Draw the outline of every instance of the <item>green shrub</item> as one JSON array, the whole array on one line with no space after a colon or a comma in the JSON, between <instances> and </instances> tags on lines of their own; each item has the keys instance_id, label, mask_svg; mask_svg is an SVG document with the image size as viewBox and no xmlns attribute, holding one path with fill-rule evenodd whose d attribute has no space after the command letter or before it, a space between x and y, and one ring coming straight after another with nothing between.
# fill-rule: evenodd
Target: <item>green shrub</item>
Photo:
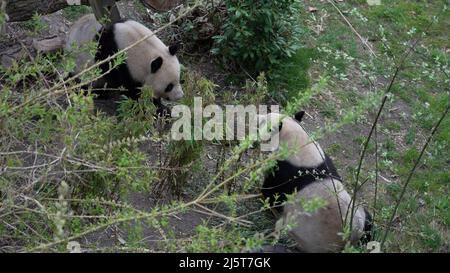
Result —
<instances>
[{"instance_id":1,"label":"green shrub","mask_svg":"<svg viewBox=\"0 0 450 273\"><path fill-rule=\"evenodd\" d=\"M292 56L299 48L299 40L301 32L299 19L300 7L299 1L295 0L286 0L274 1L226 0L227 18L222 27L220 35L215 36L215 45L213 49L213 54L220 54L224 59L224 61L236 67L241 67L247 70L250 74L256 75L263 71L267 70L273 65L279 63L280 59Z\"/></svg>"}]
</instances>

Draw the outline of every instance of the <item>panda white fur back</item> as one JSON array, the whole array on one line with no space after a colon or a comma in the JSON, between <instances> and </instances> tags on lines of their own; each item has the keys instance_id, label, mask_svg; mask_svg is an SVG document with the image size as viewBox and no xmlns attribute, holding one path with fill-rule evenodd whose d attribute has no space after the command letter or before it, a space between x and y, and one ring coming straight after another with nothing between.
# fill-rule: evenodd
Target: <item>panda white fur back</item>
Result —
<instances>
[{"instance_id":1,"label":"panda white fur back","mask_svg":"<svg viewBox=\"0 0 450 273\"><path fill-rule=\"evenodd\" d=\"M126 95L134 99L138 98L140 94L140 88L145 85L149 86L154 90L154 99L160 99L162 98L174 101L183 97L183 91L180 82L180 64L176 56L177 46L168 47L158 38L154 35L152 31L140 23L130 20L126 20L118 22L107 28L102 28L92 13L84 16L74 23L70 30L66 44L66 49L70 51L74 45L78 46L82 46L89 42L98 40L98 48L94 59L86 53L80 53L77 57L77 67L74 72L79 72L85 67L95 61L103 60L140 40L146 36L150 36L149 38L127 51L125 63L116 68L105 76L101 82L101 86L105 81L107 88L118 88L122 86L126 88ZM99 66L104 74L109 68L109 62Z\"/></svg>"},{"instance_id":2,"label":"panda white fur back","mask_svg":"<svg viewBox=\"0 0 450 273\"><path fill-rule=\"evenodd\" d=\"M343 238L343 228L342 224L345 220L345 215L350 214L348 211L351 206L351 197L345 189L340 181L336 179L325 179L308 185L298 192L295 197L296 203L287 203L282 214L284 224L293 226L290 234L298 244L298 248L306 252L341 252L345 245ZM353 227L350 242L355 245L364 234L365 218L365 211L359 206L353 218ZM301 203L305 200L313 200L319 198L327 203L325 206L312 213L304 211ZM347 220L347 225L351 222Z\"/></svg>"},{"instance_id":3,"label":"panda white fur back","mask_svg":"<svg viewBox=\"0 0 450 273\"><path fill-rule=\"evenodd\" d=\"M281 213L283 224L293 226L290 232L291 237L297 242L298 249L305 252L337 252L342 250L346 244L343 238L343 224L348 211L351 206L351 197L344 188L333 162L323 151L318 143L313 142L299 123L303 117L304 111L296 115L297 120L274 113L258 117L260 123L270 121L272 131L278 134L280 145L287 144L288 148L291 153L286 160L278 161L274 170L266 175L262 189L263 194ZM361 239L370 228L369 221L370 217L362 207L357 206L353 221L353 227L350 242L354 244ZM325 206L312 213L304 211L301 203L318 198L326 202ZM287 202L283 209L282 204L286 199L285 194L290 194L297 192L293 203ZM274 199L277 194L280 198ZM277 125L279 130L274 130ZM351 221L347 218L347 224Z\"/></svg>"}]
</instances>

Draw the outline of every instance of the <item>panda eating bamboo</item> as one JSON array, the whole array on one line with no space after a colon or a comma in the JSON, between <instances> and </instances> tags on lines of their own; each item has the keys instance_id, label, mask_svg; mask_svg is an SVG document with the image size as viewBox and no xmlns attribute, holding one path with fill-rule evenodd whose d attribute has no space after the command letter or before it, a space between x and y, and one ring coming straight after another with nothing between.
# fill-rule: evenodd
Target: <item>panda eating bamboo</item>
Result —
<instances>
[{"instance_id":1,"label":"panda eating bamboo","mask_svg":"<svg viewBox=\"0 0 450 273\"><path fill-rule=\"evenodd\" d=\"M154 102L158 109L162 107L161 98L174 101L182 98L184 94L180 82L180 64L176 56L178 45L168 47L158 38L154 35L152 31L140 23L130 20L126 20L115 23L104 29L92 13L81 18L72 25L66 40L66 51L73 52L78 48L97 40L98 46L94 57L88 52L76 52L76 67L72 74L76 75L96 62L104 60L109 57L146 37L150 37L126 51L126 61L109 72L110 66L109 62L100 65L101 72L107 74L93 83L93 87L101 89L105 87L115 89L123 86L126 90L126 95L133 99L138 99L140 95L140 88L146 85L151 87L154 93ZM98 94L103 98L107 97L105 92Z\"/></svg>"}]
</instances>

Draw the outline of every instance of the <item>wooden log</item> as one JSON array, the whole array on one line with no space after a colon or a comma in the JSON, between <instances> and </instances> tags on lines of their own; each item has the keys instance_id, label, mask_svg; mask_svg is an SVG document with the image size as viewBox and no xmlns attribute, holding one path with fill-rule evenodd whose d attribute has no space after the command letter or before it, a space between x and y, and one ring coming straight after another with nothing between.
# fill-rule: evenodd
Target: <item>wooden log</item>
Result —
<instances>
[{"instance_id":1,"label":"wooden log","mask_svg":"<svg viewBox=\"0 0 450 273\"><path fill-rule=\"evenodd\" d=\"M33 47L39 52L44 53L56 51L63 48L65 43L65 39L64 37L60 37L56 37L48 38L40 40L36 39L33 40Z\"/></svg>"},{"instance_id":2,"label":"wooden log","mask_svg":"<svg viewBox=\"0 0 450 273\"><path fill-rule=\"evenodd\" d=\"M34 14L36 13L44 15L55 12L68 6L69 5L67 0L50 0L46 1L38 0L7 0L6 9L6 13L9 17L9 21L23 21L31 19ZM80 3L84 5L89 5L89 0L80 0Z\"/></svg>"},{"instance_id":3,"label":"wooden log","mask_svg":"<svg viewBox=\"0 0 450 273\"><path fill-rule=\"evenodd\" d=\"M12 66L15 62L17 62L26 57L26 50L23 49L21 45L16 45L12 47L11 47L4 51L0 52L0 63L4 68L8 68Z\"/></svg>"}]
</instances>

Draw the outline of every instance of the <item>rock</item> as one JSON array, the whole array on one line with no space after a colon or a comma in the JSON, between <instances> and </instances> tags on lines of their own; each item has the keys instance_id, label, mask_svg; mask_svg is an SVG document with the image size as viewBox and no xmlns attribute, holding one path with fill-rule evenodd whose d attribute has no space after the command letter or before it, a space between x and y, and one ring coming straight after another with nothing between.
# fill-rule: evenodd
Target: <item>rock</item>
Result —
<instances>
[{"instance_id":1,"label":"rock","mask_svg":"<svg viewBox=\"0 0 450 273\"><path fill-rule=\"evenodd\" d=\"M1 58L0 62L3 67L7 68L11 67L14 63L20 60L26 56L26 50L18 46L9 49L0 53Z\"/></svg>"},{"instance_id":2,"label":"rock","mask_svg":"<svg viewBox=\"0 0 450 273\"><path fill-rule=\"evenodd\" d=\"M41 40L34 39L33 42L33 47L39 52L52 52L63 48L64 47L65 39L62 37L57 37Z\"/></svg>"},{"instance_id":3,"label":"rock","mask_svg":"<svg viewBox=\"0 0 450 273\"><path fill-rule=\"evenodd\" d=\"M2 57L1 55L1 64L4 68L8 68L12 66L15 61L15 59L7 55L3 55Z\"/></svg>"}]
</instances>

